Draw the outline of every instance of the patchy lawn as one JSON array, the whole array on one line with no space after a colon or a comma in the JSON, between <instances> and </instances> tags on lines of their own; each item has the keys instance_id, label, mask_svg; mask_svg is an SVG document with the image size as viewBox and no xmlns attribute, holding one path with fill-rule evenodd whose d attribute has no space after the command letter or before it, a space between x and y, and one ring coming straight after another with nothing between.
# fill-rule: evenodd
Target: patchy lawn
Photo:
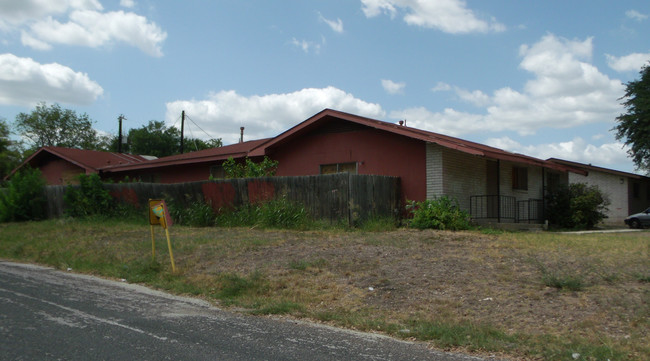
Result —
<instances>
[{"instance_id":1,"label":"patchy lawn","mask_svg":"<svg viewBox=\"0 0 650 361\"><path fill-rule=\"evenodd\" d=\"M617 360L650 359L650 257L650 232L575 235L546 233L456 232L424 231L404 229L388 232L367 232L334 230L306 231L174 227L170 228L177 273L171 276L165 234L156 229L157 251L156 262L151 262L151 239L149 226L130 223L59 220L33 223L0 225L0 258L34 262L147 284L174 292L191 294L208 299L220 306L243 312L299 318L425 342L433 347L516 359Z\"/></svg>"}]
</instances>

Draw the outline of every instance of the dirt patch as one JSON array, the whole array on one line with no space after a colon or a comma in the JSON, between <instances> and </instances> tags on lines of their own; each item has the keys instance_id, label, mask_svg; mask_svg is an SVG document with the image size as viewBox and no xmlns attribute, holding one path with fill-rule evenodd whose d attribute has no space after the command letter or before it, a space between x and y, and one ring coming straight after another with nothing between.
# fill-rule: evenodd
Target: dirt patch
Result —
<instances>
[{"instance_id":1,"label":"dirt patch","mask_svg":"<svg viewBox=\"0 0 650 361\"><path fill-rule=\"evenodd\" d=\"M546 334L560 336L579 335L590 339L605 336L622 342L633 337L642 339L641 344L650 342L647 328L649 312L650 288L647 282L639 281L636 275L648 273L647 240L644 259L642 254L635 259L608 257L607 262L571 248L545 249L516 240L470 232L450 232L403 230L382 233L261 231L255 230L229 230L227 235L213 234L215 242L207 242L177 263L196 264L194 268L184 270L188 274L212 275L227 272L245 275L255 271L262 272L268 278L273 296L301 304L310 312L345 309L352 311L371 310L386 319L402 321L410 319L446 320L494 325L507 333ZM584 285L576 291L547 286L543 278L545 272L578 274Z\"/></svg>"}]
</instances>

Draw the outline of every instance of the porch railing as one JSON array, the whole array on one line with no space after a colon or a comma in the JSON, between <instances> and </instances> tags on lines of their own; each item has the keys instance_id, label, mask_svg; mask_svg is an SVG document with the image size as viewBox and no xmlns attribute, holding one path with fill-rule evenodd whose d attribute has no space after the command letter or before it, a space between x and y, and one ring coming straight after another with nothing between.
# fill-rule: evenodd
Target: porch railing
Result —
<instances>
[{"instance_id":1,"label":"porch railing","mask_svg":"<svg viewBox=\"0 0 650 361\"><path fill-rule=\"evenodd\" d=\"M492 195L478 195L476 196L470 196L470 215L472 219L479 220L492 220L500 223L504 222L515 223L542 223L544 218L544 211L543 200L538 199L518 200L514 196Z\"/></svg>"}]
</instances>

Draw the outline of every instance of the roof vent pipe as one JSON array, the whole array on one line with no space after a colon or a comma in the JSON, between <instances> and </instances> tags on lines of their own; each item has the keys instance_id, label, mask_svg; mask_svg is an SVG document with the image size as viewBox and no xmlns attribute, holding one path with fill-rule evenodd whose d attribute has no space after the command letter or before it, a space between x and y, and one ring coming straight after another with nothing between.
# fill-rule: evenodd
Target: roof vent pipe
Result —
<instances>
[{"instance_id":1,"label":"roof vent pipe","mask_svg":"<svg viewBox=\"0 0 650 361\"><path fill-rule=\"evenodd\" d=\"M244 135L244 129L246 129L242 126L241 128L240 126L240 141L238 142L243 143Z\"/></svg>"}]
</instances>

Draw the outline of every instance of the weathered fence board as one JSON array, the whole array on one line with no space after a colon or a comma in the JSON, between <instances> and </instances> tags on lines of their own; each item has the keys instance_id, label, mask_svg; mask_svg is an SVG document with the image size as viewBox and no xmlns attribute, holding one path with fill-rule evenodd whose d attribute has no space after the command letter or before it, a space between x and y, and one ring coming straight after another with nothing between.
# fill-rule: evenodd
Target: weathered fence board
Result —
<instances>
[{"instance_id":1,"label":"weathered fence board","mask_svg":"<svg viewBox=\"0 0 650 361\"><path fill-rule=\"evenodd\" d=\"M284 197L294 203L304 206L306 211L314 218L349 224L353 224L371 217L395 217L399 215L400 205L400 180L396 177L365 175L354 175L342 173L329 175L286 177L245 178L171 184L149 183L133 183L105 184L105 188L118 200L139 208L146 207L148 199L162 198L175 206L186 207L196 202L205 202L211 205L215 212L220 212L247 204L255 204ZM48 201L48 217L58 217L63 215L64 209L63 195L65 186L46 186Z\"/></svg>"}]
</instances>

